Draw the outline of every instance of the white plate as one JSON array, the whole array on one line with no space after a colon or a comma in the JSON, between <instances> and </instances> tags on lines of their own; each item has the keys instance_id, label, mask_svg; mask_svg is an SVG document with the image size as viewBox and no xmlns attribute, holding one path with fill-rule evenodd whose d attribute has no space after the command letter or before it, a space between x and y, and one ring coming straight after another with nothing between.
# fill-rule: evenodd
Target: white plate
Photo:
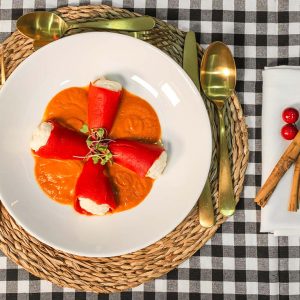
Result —
<instances>
[{"instance_id":1,"label":"white plate","mask_svg":"<svg viewBox=\"0 0 300 300\"><path fill-rule=\"evenodd\" d=\"M96 32L75 35L61 39L39 50L23 62L12 74L1 91L0 104L0 196L7 210L24 229L43 242L55 248L71 253L86 256L106 257L129 253L147 246L157 241L174 229L187 215L195 204L203 188L209 169L211 157L211 131L208 116L200 94L184 71L170 58L155 47L133 38L117 34ZM155 108L161 123L163 140L167 148L169 158L167 167L163 175L155 183L150 193L142 203L131 210L105 217L86 217L75 212L72 207L60 205L47 197L38 186L34 174L34 161L30 151L29 144L33 130L40 122L47 104L56 93L68 87L86 85L101 75L120 81L126 89L144 98Z\"/></svg>"}]
</instances>

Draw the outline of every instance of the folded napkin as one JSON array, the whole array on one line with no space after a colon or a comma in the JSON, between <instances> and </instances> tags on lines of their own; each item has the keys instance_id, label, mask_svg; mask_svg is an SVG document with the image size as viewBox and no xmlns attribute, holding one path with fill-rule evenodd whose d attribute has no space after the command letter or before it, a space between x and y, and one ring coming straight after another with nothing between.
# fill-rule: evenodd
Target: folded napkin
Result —
<instances>
[{"instance_id":1,"label":"folded napkin","mask_svg":"<svg viewBox=\"0 0 300 300\"><path fill-rule=\"evenodd\" d=\"M300 110L300 67L282 66L265 68L263 72L263 94L262 117L262 184L265 182L277 162L290 142L283 140L280 134L281 127L285 124L281 117L282 111L287 107L291 106ZM266 205L261 212L261 232L271 232L278 236L300 236L300 211L292 212L288 212L288 205L293 178L294 166L292 165L280 182Z\"/></svg>"}]
</instances>

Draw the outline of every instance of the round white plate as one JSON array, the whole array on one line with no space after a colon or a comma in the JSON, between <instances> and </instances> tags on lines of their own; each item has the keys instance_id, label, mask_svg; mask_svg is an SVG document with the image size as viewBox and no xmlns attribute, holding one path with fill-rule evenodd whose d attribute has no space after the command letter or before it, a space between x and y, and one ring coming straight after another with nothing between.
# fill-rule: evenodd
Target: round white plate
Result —
<instances>
[{"instance_id":1,"label":"round white plate","mask_svg":"<svg viewBox=\"0 0 300 300\"><path fill-rule=\"evenodd\" d=\"M93 32L75 35L61 39L42 48L25 60L11 75L0 93L0 198L8 211L23 228L41 241L55 248L74 254L86 256L107 257L129 253L147 246L159 240L175 228L187 215L195 204L203 188L209 169L211 158L211 129L207 113L199 92L185 72L168 56L153 46L133 38L118 34ZM146 99L155 109L161 122L163 139L169 156L167 168L163 174L155 183L150 193L142 203L133 209L124 212L102 217L87 217L76 213L72 207L61 205L48 198L39 187L35 179L34 170L34 161L30 151L29 143L33 131L41 121L45 108L53 96L63 89L73 86L84 86L101 75L120 81L126 89Z\"/></svg>"}]
</instances>

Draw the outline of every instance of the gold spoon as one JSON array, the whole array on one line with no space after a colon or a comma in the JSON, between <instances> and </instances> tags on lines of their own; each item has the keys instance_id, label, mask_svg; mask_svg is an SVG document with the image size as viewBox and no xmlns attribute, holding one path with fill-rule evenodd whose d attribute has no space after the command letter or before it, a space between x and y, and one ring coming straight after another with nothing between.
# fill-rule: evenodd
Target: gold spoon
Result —
<instances>
[{"instance_id":1,"label":"gold spoon","mask_svg":"<svg viewBox=\"0 0 300 300\"><path fill-rule=\"evenodd\" d=\"M200 80L203 91L209 100L210 100L217 106L219 121L219 136L220 150L219 173L219 208L221 213L225 216L229 216L233 214L235 210L235 201L234 197L231 172L225 128L224 117L224 107L225 103L232 94L235 88L236 82L236 68L234 59L228 47L221 42L213 42L206 50L202 59L200 74Z\"/></svg>"},{"instance_id":2,"label":"gold spoon","mask_svg":"<svg viewBox=\"0 0 300 300\"><path fill-rule=\"evenodd\" d=\"M35 12L24 15L17 20L17 29L24 35L35 40L43 42L56 40L63 36L68 31L72 29L86 28L95 29L123 30L128 31L140 31L152 29L155 25L155 21L152 17L146 16L139 17L108 20L99 20L90 22L67 24L62 18L55 14L50 12L41 11L39 12Z\"/></svg>"}]
</instances>

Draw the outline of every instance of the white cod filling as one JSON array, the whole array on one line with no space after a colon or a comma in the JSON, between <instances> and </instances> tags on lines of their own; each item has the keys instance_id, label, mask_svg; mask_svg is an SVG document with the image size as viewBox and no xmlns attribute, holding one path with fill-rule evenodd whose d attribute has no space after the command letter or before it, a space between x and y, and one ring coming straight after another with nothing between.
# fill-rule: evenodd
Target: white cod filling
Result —
<instances>
[{"instance_id":1,"label":"white cod filling","mask_svg":"<svg viewBox=\"0 0 300 300\"><path fill-rule=\"evenodd\" d=\"M47 142L54 127L52 123L46 122L44 122L40 124L39 127L34 130L30 144L31 149L35 151L38 151L42 146L46 145Z\"/></svg>"},{"instance_id":2,"label":"white cod filling","mask_svg":"<svg viewBox=\"0 0 300 300\"><path fill-rule=\"evenodd\" d=\"M99 87L100 87L113 91L118 92L122 90L122 85L118 82L108 80L104 78L101 78L94 81L93 85Z\"/></svg>"},{"instance_id":3,"label":"white cod filling","mask_svg":"<svg viewBox=\"0 0 300 300\"><path fill-rule=\"evenodd\" d=\"M146 176L151 178L153 179L157 179L162 173L166 166L167 162L167 152L165 151L164 150L155 162L154 162L148 171L146 175Z\"/></svg>"},{"instance_id":4,"label":"white cod filling","mask_svg":"<svg viewBox=\"0 0 300 300\"><path fill-rule=\"evenodd\" d=\"M94 201L87 198L83 198L79 197L78 200L79 198L80 207L86 210L86 211L95 215L104 215L108 212L110 208L108 204L100 204L100 205L95 202Z\"/></svg>"}]
</instances>

